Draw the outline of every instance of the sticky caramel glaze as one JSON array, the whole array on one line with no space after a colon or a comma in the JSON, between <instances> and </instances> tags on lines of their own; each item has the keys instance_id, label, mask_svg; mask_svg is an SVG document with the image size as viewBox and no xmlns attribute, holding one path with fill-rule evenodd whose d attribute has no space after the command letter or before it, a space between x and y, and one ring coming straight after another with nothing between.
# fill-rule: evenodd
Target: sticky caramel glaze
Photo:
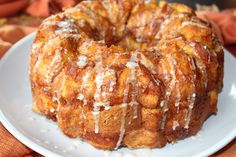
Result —
<instances>
[{"instance_id":1,"label":"sticky caramel glaze","mask_svg":"<svg viewBox=\"0 0 236 157\"><path fill-rule=\"evenodd\" d=\"M217 102L218 94L222 88L223 72L223 51L222 46L209 25L198 19L193 11L183 4L161 2L136 0L107 1L97 0L95 1L83 1L73 8L47 18L40 27L30 53L30 74L33 97L33 110L57 121L59 127L67 136L75 138L79 137L85 140L97 148L110 150L125 146L132 148L141 148L146 147L150 148L163 147L169 142L174 142L197 133L208 116L217 112Z\"/></svg>"}]
</instances>

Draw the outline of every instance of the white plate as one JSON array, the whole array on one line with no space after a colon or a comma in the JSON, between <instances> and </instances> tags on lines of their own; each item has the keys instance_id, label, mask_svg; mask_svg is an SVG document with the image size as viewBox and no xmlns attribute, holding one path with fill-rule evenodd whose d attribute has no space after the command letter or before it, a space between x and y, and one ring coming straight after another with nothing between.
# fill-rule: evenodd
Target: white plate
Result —
<instances>
[{"instance_id":1,"label":"white plate","mask_svg":"<svg viewBox=\"0 0 236 157\"><path fill-rule=\"evenodd\" d=\"M31 111L31 94L28 73L28 62L30 47L34 39L35 35L31 34L13 46L0 62L0 119L4 126L17 138L26 145L36 151L46 156L66 156L89 157L116 157L123 157L121 156L130 157L172 157L207 156L215 152L224 146L236 137L236 72L236 59L226 51L225 54L225 68L224 87L223 91L220 95L218 104L219 110L217 116L211 116L204 124L203 128L197 135L178 142L174 144L170 144L161 149L147 149L131 150L124 148L112 152L99 150L96 149L90 145L78 139L71 139L63 135L57 127L55 123Z\"/></svg>"}]
</instances>

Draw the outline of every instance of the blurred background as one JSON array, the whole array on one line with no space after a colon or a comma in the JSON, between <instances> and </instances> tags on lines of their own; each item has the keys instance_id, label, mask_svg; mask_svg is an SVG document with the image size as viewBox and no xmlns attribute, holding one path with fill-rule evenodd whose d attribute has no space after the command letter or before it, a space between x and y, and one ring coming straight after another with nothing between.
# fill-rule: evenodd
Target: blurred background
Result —
<instances>
[{"instance_id":1,"label":"blurred background","mask_svg":"<svg viewBox=\"0 0 236 157\"><path fill-rule=\"evenodd\" d=\"M233 8L236 7L236 0L166 0L169 2L178 2L186 4L196 9L196 4L206 5L210 5L214 4L216 5L221 9L229 8Z\"/></svg>"}]
</instances>

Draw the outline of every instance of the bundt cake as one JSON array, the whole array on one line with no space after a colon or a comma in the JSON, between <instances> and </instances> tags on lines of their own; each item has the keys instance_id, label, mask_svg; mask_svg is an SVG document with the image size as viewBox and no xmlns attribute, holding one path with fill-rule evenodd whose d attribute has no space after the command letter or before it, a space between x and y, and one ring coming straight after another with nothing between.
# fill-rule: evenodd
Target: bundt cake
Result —
<instances>
[{"instance_id":1,"label":"bundt cake","mask_svg":"<svg viewBox=\"0 0 236 157\"><path fill-rule=\"evenodd\" d=\"M150 148L163 147L169 142L174 142L197 133L208 116L217 112L217 102L218 94L222 88L224 55L222 45L209 24L198 19L193 10L183 4L151 1L153 0L94 0L92 1L82 1L75 7L50 17L43 21L37 32L30 54L30 73L33 101L33 110L57 122L59 127L64 134L72 138L79 137L97 148L109 150L125 146L132 148L141 148L146 147Z\"/></svg>"}]
</instances>

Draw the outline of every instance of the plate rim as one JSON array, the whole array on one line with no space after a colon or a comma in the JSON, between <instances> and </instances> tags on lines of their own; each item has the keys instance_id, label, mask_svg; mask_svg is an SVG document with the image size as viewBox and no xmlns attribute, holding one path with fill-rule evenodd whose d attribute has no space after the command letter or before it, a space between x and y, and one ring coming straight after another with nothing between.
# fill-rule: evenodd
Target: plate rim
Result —
<instances>
[{"instance_id":1,"label":"plate rim","mask_svg":"<svg viewBox=\"0 0 236 157\"><path fill-rule=\"evenodd\" d=\"M6 117L2 111L1 106L0 107L0 121L7 130L17 139L28 147L37 152L45 156L49 156L62 157L62 156L40 145L35 142L33 142L30 138L26 136L22 133L16 128L13 125ZM224 147L236 138L236 127L228 133L225 137L213 145L209 147L197 154L192 155L192 157L208 156L211 155ZM35 36L37 32L33 32L20 40L11 47L2 58L0 61L0 67L4 64L12 53L14 53L15 49L16 49L21 45L28 40L29 40ZM229 55L229 57L236 60L236 59L229 51L224 48L225 55Z\"/></svg>"}]
</instances>

